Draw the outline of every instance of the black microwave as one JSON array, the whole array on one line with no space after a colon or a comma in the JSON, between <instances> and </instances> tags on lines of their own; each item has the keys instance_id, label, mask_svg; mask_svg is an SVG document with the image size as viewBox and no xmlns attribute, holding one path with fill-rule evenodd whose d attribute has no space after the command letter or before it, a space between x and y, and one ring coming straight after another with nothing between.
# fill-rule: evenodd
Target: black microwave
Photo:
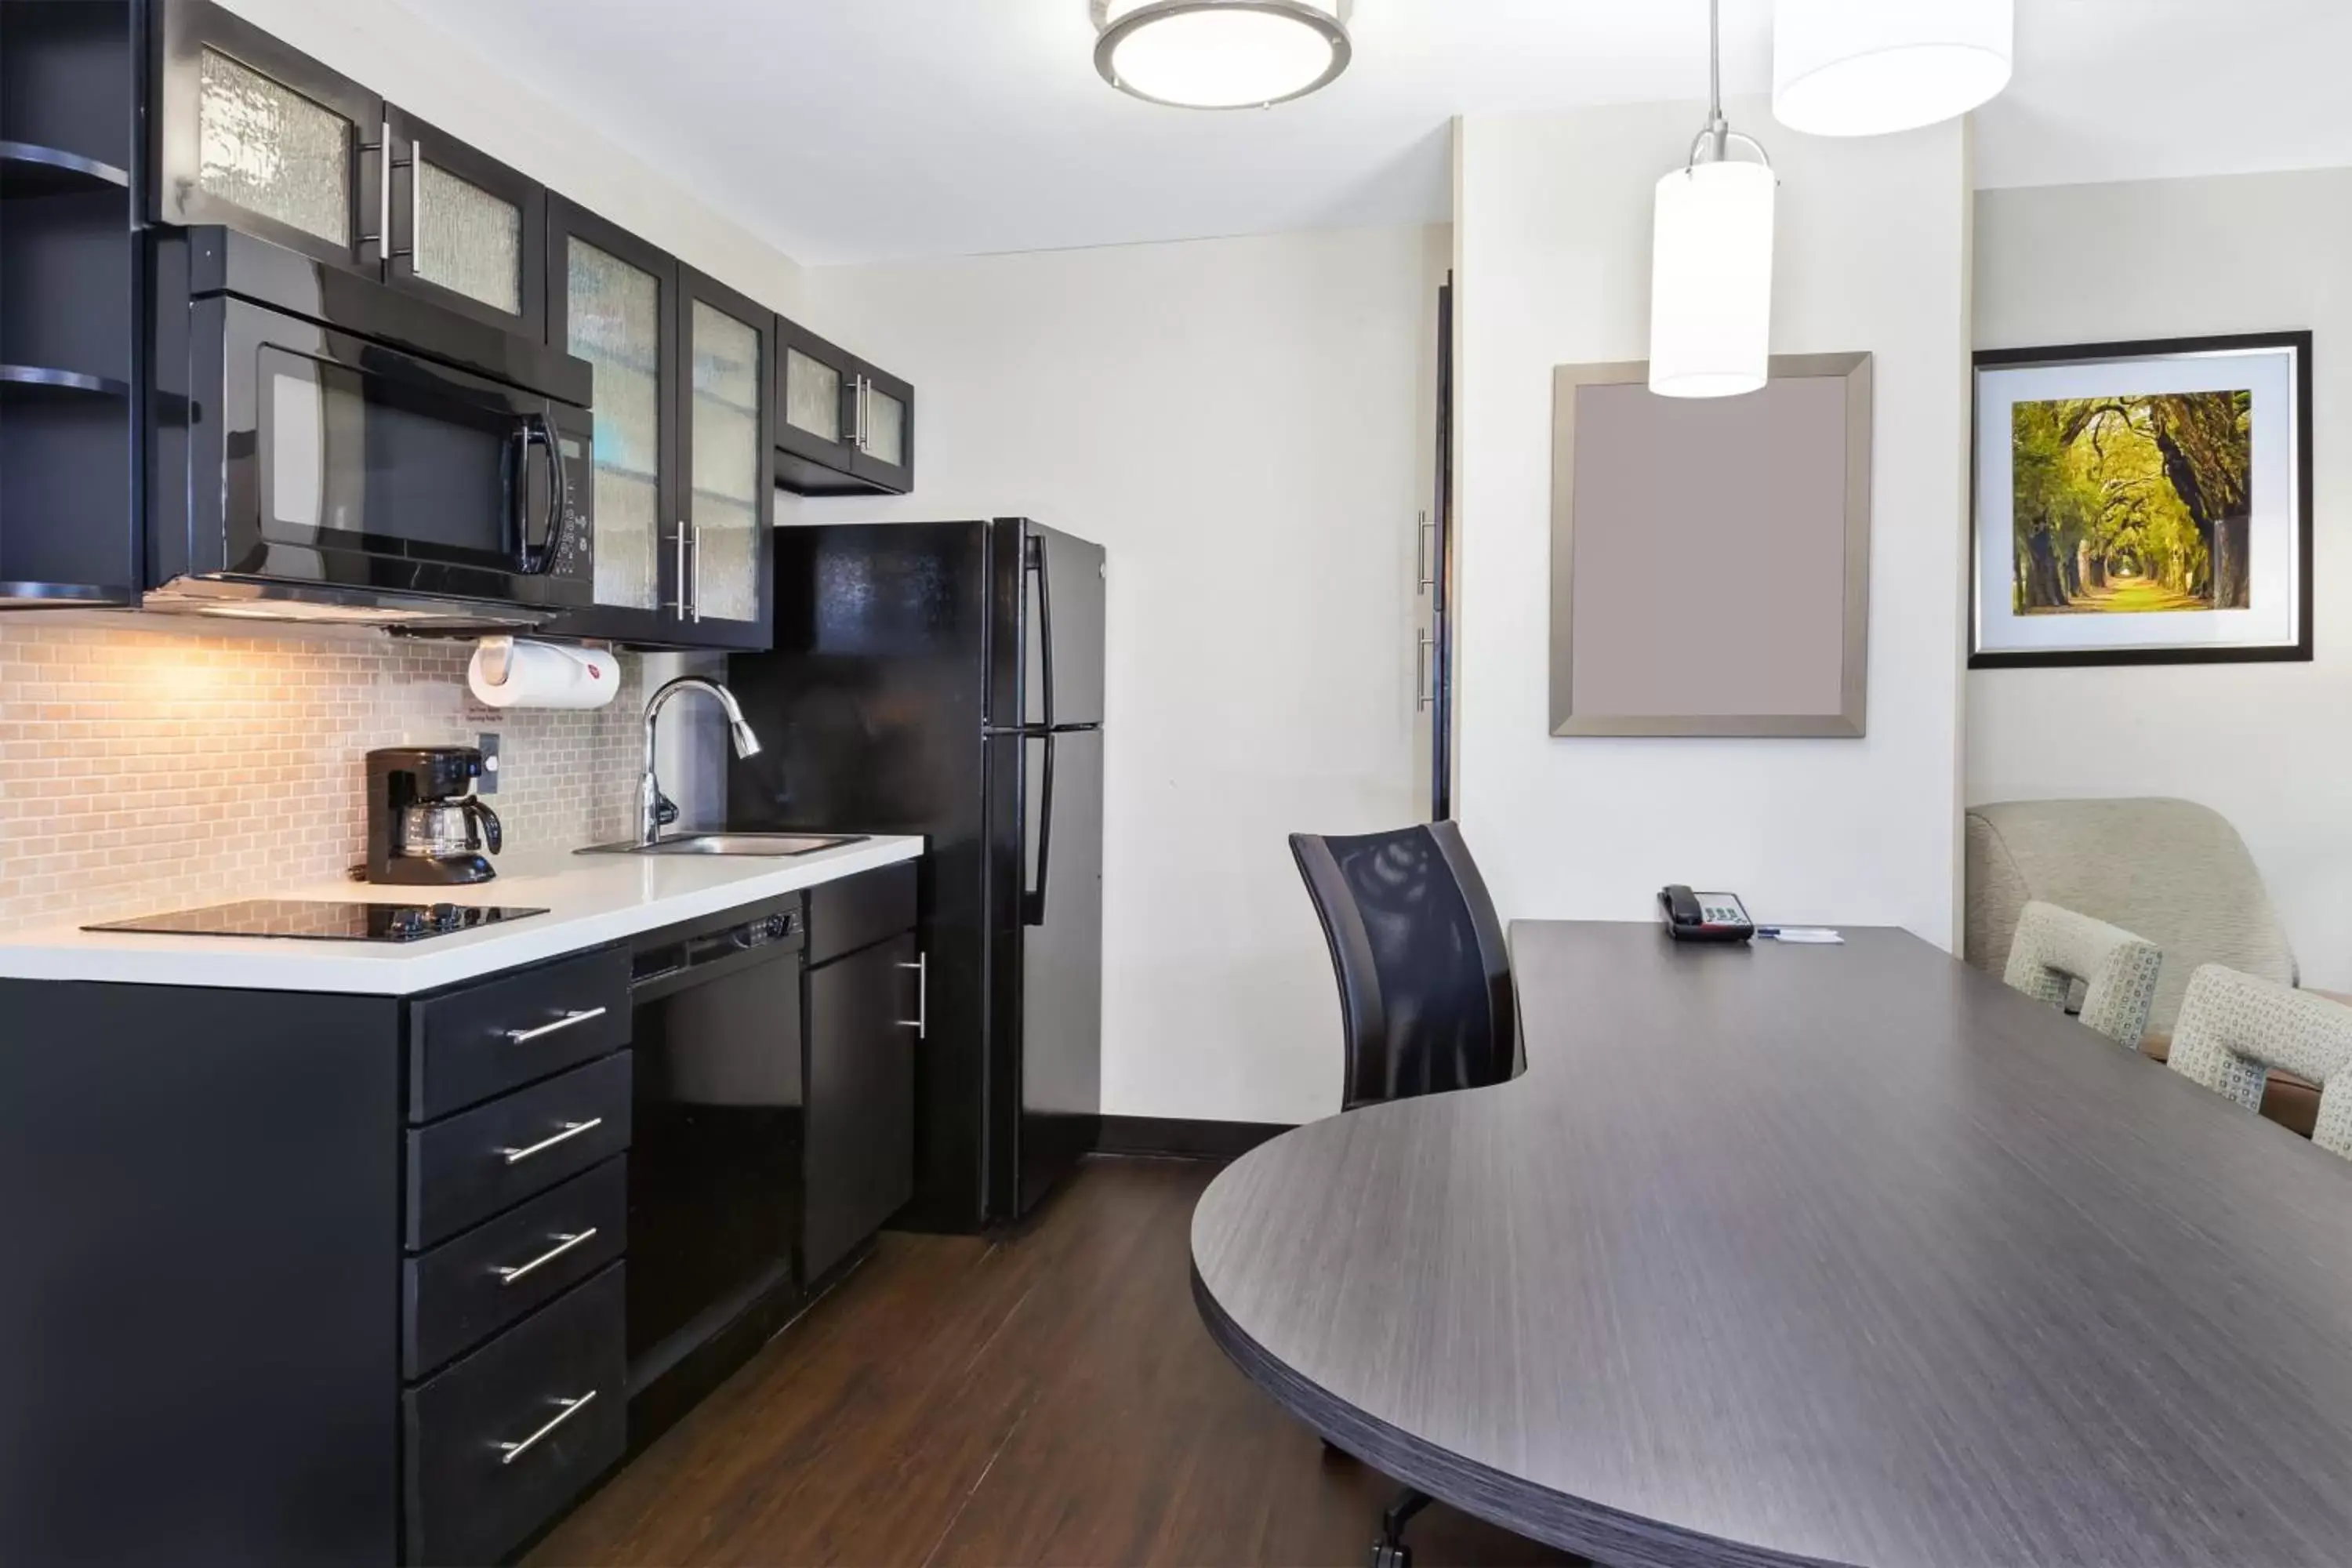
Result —
<instances>
[{"instance_id":1,"label":"black microwave","mask_svg":"<svg viewBox=\"0 0 2352 1568\"><path fill-rule=\"evenodd\" d=\"M592 367L583 362L232 229L158 230L154 245L154 321L147 608L261 616L382 621L428 630L526 626L590 603L593 595Z\"/></svg>"}]
</instances>

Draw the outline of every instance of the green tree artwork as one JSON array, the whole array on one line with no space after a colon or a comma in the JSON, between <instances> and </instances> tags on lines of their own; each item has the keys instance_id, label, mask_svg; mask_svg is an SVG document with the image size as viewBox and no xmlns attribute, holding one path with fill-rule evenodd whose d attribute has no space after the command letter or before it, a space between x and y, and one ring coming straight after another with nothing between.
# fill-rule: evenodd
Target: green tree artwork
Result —
<instances>
[{"instance_id":1,"label":"green tree artwork","mask_svg":"<svg viewBox=\"0 0 2352 1568\"><path fill-rule=\"evenodd\" d=\"M2251 516L2251 392L2240 390L2019 402L2012 406L2013 561L2012 607L2019 614L2188 611L2248 607Z\"/></svg>"}]
</instances>

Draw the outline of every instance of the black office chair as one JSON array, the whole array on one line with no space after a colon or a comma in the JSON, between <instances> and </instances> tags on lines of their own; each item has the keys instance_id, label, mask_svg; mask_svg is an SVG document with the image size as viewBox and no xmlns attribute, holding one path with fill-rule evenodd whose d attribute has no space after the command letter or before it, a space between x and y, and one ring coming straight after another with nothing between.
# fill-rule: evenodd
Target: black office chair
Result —
<instances>
[{"instance_id":1,"label":"black office chair","mask_svg":"<svg viewBox=\"0 0 2352 1568\"><path fill-rule=\"evenodd\" d=\"M1339 987L1346 1049L1342 1110L1427 1093L1498 1083L1516 1074L1519 1062L1513 989L1503 933L1482 879L1454 823L1441 822L1384 833L1330 837L1294 833L1289 841L1327 936Z\"/></svg>"},{"instance_id":2,"label":"black office chair","mask_svg":"<svg viewBox=\"0 0 2352 1568\"><path fill-rule=\"evenodd\" d=\"M1288 839L1326 934L1339 984L1344 1036L1343 1110L1416 1095L1499 1083L1515 1075L1521 1065L1507 952L1492 901L1455 824L1441 822L1384 833L1332 837L1294 833ZM1411 1568L1412 1553L1402 1539L1406 1523L1431 1500L1410 1487L1387 1509L1370 1559L1373 1568Z\"/></svg>"}]
</instances>

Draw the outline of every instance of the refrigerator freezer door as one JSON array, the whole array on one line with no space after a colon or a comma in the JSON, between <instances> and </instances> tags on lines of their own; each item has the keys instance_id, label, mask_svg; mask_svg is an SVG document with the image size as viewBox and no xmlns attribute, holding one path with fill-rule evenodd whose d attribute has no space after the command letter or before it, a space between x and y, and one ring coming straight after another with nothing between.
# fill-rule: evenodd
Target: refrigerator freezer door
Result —
<instances>
[{"instance_id":1,"label":"refrigerator freezer door","mask_svg":"<svg viewBox=\"0 0 2352 1568\"><path fill-rule=\"evenodd\" d=\"M1084 727L1103 721L1106 595L1105 557L1101 546L1032 522L1024 524L1022 614L1024 657L1021 722L1026 727Z\"/></svg>"}]
</instances>

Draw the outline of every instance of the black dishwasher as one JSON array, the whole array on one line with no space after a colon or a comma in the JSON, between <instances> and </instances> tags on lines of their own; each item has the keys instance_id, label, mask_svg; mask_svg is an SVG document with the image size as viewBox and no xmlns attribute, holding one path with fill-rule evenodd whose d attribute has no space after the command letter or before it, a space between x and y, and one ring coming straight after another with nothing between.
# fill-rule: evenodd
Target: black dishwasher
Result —
<instances>
[{"instance_id":1,"label":"black dishwasher","mask_svg":"<svg viewBox=\"0 0 2352 1568\"><path fill-rule=\"evenodd\" d=\"M699 1392L691 1368L766 1302L793 1293L803 1208L804 1118L802 986L806 925L796 896L646 934L632 942L635 1141L629 1163L628 1349L633 1442L663 1426ZM667 1380L665 1394L648 1399L647 1392Z\"/></svg>"}]
</instances>

